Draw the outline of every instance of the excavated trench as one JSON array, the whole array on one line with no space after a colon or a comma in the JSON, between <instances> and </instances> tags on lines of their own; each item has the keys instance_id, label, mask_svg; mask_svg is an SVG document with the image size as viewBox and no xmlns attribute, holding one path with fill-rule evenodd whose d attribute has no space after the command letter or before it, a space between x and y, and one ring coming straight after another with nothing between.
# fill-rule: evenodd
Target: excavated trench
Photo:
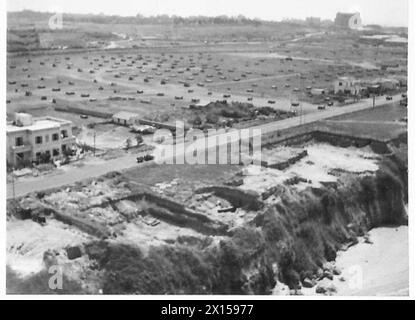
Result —
<instances>
[{"instance_id":1,"label":"excavated trench","mask_svg":"<svg viewBox=\"0 0 415 320\"><path fill-rule=\"evenodd\" d=\"M202 237L183 235L167 244L151 246L145 254L137 246L100 239L85 244L85 252L89 259L96 262L96 267L100 273L99 286L108 294L270 294L278 281L294 289L299 288L306 278L313 279L320 273L325 263L336 259L338 250L357 242L357 238L373 228L388 225L407 225L407 214L405 208L408 200L407 159L398 152L393 152L403 141L395 142L386 146L388 152L379 152L378 170L371 175L337 171L337 182L322 183L319 187L311 186L299 190L289 185L284 185L268 190L266 198L229 186L212 186L199 189L196 193L212 193L227 200L234 206L256 211L256 217L239 226L229 229L227 225L220 223L169 199L145 192L131 194L101 202L98 206L116 209L121 201L149 201L153 205L146 211L151 215L170 224L196 230ZM328 140L326 136L317 138Z\"/></svg>"},{"instance_id":2,"label":"excavated trench","mask_svg":"<svg viewBox=\"0 0 415 320\"><path fill-rule=\"evenodd\" d=\"M148 255L144 256L137 250L131 247L99 242L91 244L92 252L101 252L90 257L98 260L100 267L106 272L103 281L104 293L142 293L159 294L163 293L220 294L270 294L277 281L282 282L295 289L300 287L305 278L315 278L321 271L325 262L335 260L338 250L356 243L358 238L373 228L388 225L407 225L407 216L405 208L407 201L407 162L395 154L381 156L378 170L373 175L362 175L344 172L337 183L327 183L318 188L310 187L303 190L294 190L288 186L276 189L279 201L264 205L252 221L229 231L227 236L215 242L211 236L205 240L188 237L183 237L171 245L152 248ZM222 188L206 188L198 192L216 192L235 203L236 194ZM245 196L243 205L250 203L258 210L258 204Z\"/></svg>"}]
</instances>

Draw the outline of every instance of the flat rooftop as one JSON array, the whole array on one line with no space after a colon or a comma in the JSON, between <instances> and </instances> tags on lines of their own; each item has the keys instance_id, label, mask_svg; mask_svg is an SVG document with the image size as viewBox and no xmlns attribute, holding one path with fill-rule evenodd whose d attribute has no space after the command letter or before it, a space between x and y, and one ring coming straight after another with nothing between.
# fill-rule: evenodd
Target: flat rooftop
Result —
<instances>
[{"instance_id":1,"label":"flat rooftop","mask_svg":"<svg viewBox=\"0 0 415 320\"><path fill-rule=\"evenodd\" d=\"M38 118L33 118L33 122L31 125L27 126L19 126L15 125L11 122L7 124L6 131L7 132L16 132L30 130L28 131L33 131L49 129L58 128L66 124L71 124L71 122L67 120L51 117L42 117Z\"/></svg>"}]
</instances>

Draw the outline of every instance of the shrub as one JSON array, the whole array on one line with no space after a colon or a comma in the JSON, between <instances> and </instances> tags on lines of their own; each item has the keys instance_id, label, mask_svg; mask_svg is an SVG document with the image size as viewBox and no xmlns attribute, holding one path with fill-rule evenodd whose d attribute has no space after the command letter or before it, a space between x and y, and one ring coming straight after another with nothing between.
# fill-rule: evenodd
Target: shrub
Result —
<instances>
[{"instance_id":1,"label":"shrub","mask_svg":"<svg viewBox=\"0 0 415 320\"><path fill-rule=\"evenodd\" d=\"M211 112L206 115L206 121L207 123L216 124L219 122L219 116L216 114Z\"/></svg>"}]
</instances>

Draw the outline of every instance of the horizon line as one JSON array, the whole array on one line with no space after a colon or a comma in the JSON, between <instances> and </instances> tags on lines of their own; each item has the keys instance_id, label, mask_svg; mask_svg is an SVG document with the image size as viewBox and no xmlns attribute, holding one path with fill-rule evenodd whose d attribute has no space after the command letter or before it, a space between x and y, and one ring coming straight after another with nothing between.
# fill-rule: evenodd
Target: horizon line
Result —
<instances>
[{"instance_id":1,"label":"horizon line","mask_svg":"<svg viewBox=\"0 0 415 320\"><path fill-rule=\"evenodd\" d=\"M82 15L107 16L112 16L126 18L134 18L140 15L145 18L148 18L160 16L168 16L169 18L176 17L183 18L202 17L206 17L211 18L224 16L230 18L237 18L239 15L247 19L255 21L270 22L289 22L289 20L295 20L306 21L307 18L320 18L322 22L325 21L330 21L334 22L335 19L325 18L320 17L316 16L309 16L304 18L286 17L279 19L271 20L258 17L252 18L242 14L228 15L229 14L211 15L207 14L191 15L179 15L175 14L161 13L150 15L143 14L138 12L134 15L111 14L107 13L98 13L72 12L59 12L63 14ZM35 13L40 13L47 14L56 13L56 11L42 11L30 9L24 9L20 10L7 10L7 13L21 13L27 11ZM370 22L363 25L367 26L374 25L387 28L402 28L409 29L408 25L393 25L374 23ZM355 11L353 12L343 12L339 11L338 13L360 13Z\"/></svg>"}]
</instances>

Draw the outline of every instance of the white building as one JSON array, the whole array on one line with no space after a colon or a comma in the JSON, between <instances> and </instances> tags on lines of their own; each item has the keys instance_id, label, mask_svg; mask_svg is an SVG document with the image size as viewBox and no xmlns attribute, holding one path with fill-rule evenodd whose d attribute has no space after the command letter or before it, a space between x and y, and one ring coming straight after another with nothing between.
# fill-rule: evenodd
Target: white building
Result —
<instances>
[{"instance_id":1,"label":"white building","mask_svg":"<svg viewBox=\"0 0 415 320\"><path fill-rule=\"evenodd\" d=\"M32 115L24 113L15 113L15 121L7 123L6 132L6 152L8 165L15 167L22 167L27 165L34 161L40 161L43 156L52 160L56 160L62 157L64 152L71 149L75 142L75 138L72 134L72 122L52 117L45 117L33 118Z\"/></svg>"},{"instance_id":2,"label":"white building","mask_svg":"<svg viewBox=\"0 0 415 320\"><path fill-rule=\"evenodd\" d=\"M135 113L123 111L117 113L112 116L113 122L117 124L129 126L130 125L138 124L139 122L139 115Z\"/></svg>"},{"instance_id":3,"label":"white building","mask_svg":"<svg viewBox=\"0 0 415 320\"><path fill-rule=\"evenodd\" d=\"M337 93L356 94L357 94L361 91L361 87L359 83L354 80L354 79L346 77L341 77L334 82L334 92Z\"/></svg>"},{"instance_id":4,"label":"white building","mask_svg":"<svg viewBox=\"0 0 415 320\"><path fill-rule=\"evenodd\" d=\"M353 30L362 28L362 20L360 16L360 13L337 13L335 20L335 26L339 28L346 29L351 29Z\"/></svg>"}]
</instances>

